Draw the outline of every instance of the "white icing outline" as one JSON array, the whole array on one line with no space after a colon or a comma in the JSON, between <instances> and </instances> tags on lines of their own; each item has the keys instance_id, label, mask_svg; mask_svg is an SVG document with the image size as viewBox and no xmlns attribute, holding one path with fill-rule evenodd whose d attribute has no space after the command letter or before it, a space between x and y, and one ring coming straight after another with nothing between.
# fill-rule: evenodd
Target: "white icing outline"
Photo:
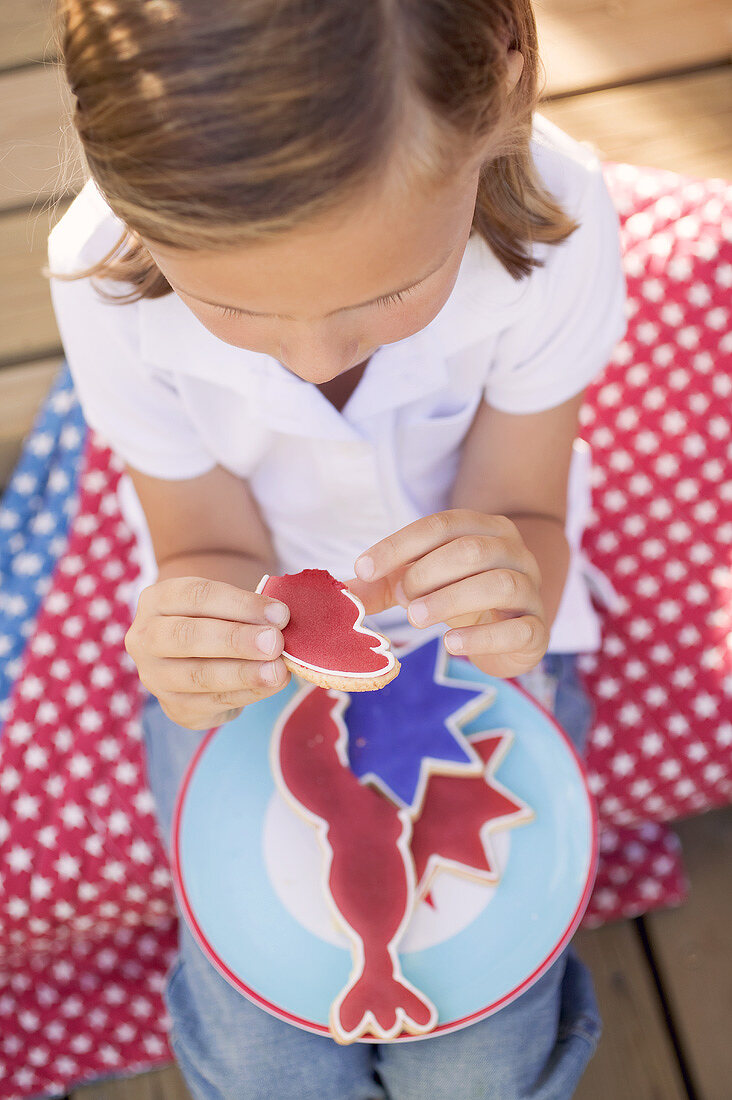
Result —
<instances>
[{"instance_id":1,"label":"white icing outline","mask_svg":"<svg viewBox=\"0 0 732 1100\"><path fill-rule=\"evenodd\" d=\"M416 895L415 871L410 847L412 819L405 809L396 811L403 828L396 844L404 865L407 889L407 901L402 921L386 948L393 964L392 978L422 1000L431 1013L427 1025L417 1024L401 1007L397 1007L395 1025L387 1031L381 1028L371 1011L367 1011L353 1030L348 1033L339 1026L339 1011L344 999L355 986L364 972L365 960L363 941L335 905L328 883L334 850L328 842L329 823L299 803L286 784L280 766L280 747L283 730L291 715L310 693L317 690L327 690L328 696L337 700L330 714L339 730L336 748L338 759L345 768L349 767L347 749L348 731L343 714L350 701L347 693L305 685L293 698L279 716L273 729L270 744L270 764L277 789L291 808L316 830L316 837L324 857L321 885L333 918L350 941L353 966L347 983L330 1005L329 1026L334 1039L341 1044L348 1044L367 1034L380 1042L393 1039L404 1031L412 1035L428 1034L437 1026L439 1012L433 1002L404 976L396 947L403 936L412 917Z\"/></svg>"},{"instance_id":2,"label":"white icing outline","mask_svg":"<svg viewBox=\"0 0 732 1100\"><path fill-rule=\"evenodd\" d=\"M487 785L518 805L518 810L500 816L484 823L480 830L479 836L487 860L492 866L498 867L491 834L527 824L535 819L535 812L526 802L495 778L495 773L513 744L514 734L513 730L497 728L483 731L470 735L470 744L476 744L488 738L499 737L499 742L489 760L483 766L483 778ZM496 885L501 881L501 871L489 872L433 854L428 859L421 879L417 886L416 896L419 901L428 893L437 874L443 870L477 882ZM414 823L419 820L415 816Z\"/></svg>"},{"instance_id":3,"label":"white icing outline","mask_svg":"<svg viewBox=\"0 0 732 1100\"><path fill-rule=\"evenodd\" d=\"M374 654L386 654L389 663L383 669L363 672L355 672L318 666L302 660L283 650L283 655L294 664L321 674L354 679L378 679L392 671L397 660L391 651L389 639L383 635L373 631L362 625L365 614L365 608L361 601L345 585L340 593L350 598L358 610L358 617L352 628L356 632L368 635L379 641L378 647L369 647ZM260 581L255 590L256 594L261 594L266 583L271 575L265 574ZM296 576L299 574L284 574L281 576Z\"/></svg>"}]
</instances>

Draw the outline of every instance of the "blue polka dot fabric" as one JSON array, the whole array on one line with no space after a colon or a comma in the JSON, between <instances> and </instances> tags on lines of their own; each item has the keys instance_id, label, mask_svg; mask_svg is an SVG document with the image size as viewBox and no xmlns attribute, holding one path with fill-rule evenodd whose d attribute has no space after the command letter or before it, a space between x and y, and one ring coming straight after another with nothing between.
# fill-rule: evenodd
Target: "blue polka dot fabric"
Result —
<instances>
[{"instance_id":1,"label":"blue polka dot fabric","mask_svg":"<svg viewBox=\"0 0 732 1100\"><path fill-rule=\"evenodd\" d=\"M65 550L70 522L76 507L79 471L87 433L87 427L76 396L68 367L64 363L25 441L20 459L0 503L0 737L7 714L12 687L20 671L26 645L33 632L38 611L49 588L56 563Z\"/></svg>"}]
</instances>

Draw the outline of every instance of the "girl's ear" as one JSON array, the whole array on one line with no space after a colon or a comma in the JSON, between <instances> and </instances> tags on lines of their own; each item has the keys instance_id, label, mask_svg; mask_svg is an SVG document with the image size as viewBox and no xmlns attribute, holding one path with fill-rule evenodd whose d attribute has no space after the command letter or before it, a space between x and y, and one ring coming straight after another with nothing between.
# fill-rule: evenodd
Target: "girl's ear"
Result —
<instances>
[{"instance_id":1,"label":"girl's ear","mask_svg":"<svg viewBox=\"0 0 732 1100\"><path fill-rule=\"evenodd\" d=\"M507 86L507 92L510 93L516 85L522 73L524 62L524 56L517 50L513 49L508 51L507 58L507 76L506 80Z\"/></svg>"}]
</instances>

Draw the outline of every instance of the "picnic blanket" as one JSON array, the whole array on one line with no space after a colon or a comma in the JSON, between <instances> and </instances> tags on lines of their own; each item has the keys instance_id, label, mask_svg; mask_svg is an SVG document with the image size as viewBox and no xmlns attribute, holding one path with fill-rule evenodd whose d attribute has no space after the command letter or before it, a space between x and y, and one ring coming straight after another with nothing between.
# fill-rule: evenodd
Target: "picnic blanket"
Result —
<instances>
[{"instance_id":1,"label":"picnic blanket","mask_svg":"<svg viewBox=\"0 0 732 1100\"><path fill-rule=\"evenodd\" d=\"M0 508L0 1100L64 1094L74 1083L141 1071L171 1061L161 989L176 948L176 920L169 872L145 778L139 717L144 692L122 642L131 618L127 594L138 573L134 537L123 519L116 496L123 469L85 423L65 367L41 410ZM732 282L732 188L722 181L693 181L668 173L615 164L605 171L620 214L629 297L629 330L603 375L588 391L581 431L593 450L593 513L583 549L611 581L619 599L605 610L602 650L582 658L583 673L597 709L588 758L589 781L597 800L601 826L601 869L585 923L593 925L682 901L686 890L678 843L666 822L730 802L732 795L732 725L730 715L732 588L729 569L732 532L729 299Z\"/></svg>"}]
</instances>

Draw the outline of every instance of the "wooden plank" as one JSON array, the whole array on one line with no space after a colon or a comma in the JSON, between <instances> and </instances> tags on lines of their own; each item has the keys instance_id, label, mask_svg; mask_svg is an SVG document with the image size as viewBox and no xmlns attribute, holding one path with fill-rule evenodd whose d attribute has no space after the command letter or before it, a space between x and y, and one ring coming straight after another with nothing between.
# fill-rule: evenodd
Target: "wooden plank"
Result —
<instances>
[{"instance_id":1,"label":"wooden plank","mask_svg":"<svg viewBox=\"0 0 732 1100\"><path fill-rule=\"evenodd\" d=\"M177 1065L173 1064L160 1070L132 1077L101 1082L77 1088L71 1092L69 1100L191 1100L189 1092Z\"/></svg>"},{"instance_id":2,"label":"wooden plank","mask_svg":"<svg viewBox=\"0 0 732 1100\"><path fill-rule=\"evenodd\" d=\"M48 282L40 272L47 261L47 240L49 228L49 211L37 210L13 213L0 218L0 254L3 258L0 274L0 365L11 365L16 361L51 355L60 350L61 344L51 304ZM60 205L53 217L54 222L59 219L64 208Z\"/></svg>"},{"instance_id":3,"label":"wooden plank","mask_svg":"<svg viewBox=\"0 0 732 1100\"><path fill-rule=\"evenodd\" d=\"M18 458L23 440L31 427L39 407L50 387L61 362L60 357L6 369L0 372L0 486L6 484Z\"/></svg>"},{"instance_id":4,"label":"wooden plank","mask_svg":"<svg viewBox=\"0 0 732 1100\"><path fill-rule=\"evenodd\" d=\"M57 66L40 64L30 68L0 75L0 210L31 202L39 196L61 195L79 190L82 174L78 140L66 112L69 94Z\"/></svg>"},{"instance_id":5,"label":"wooden plank","mask_svg":"<svg viewBox=\"0 0 732 1100\"><path fill-rule=\"evenodd\" d=\"M541 112L574 137L594 145L604 158L668 169L693 176L714 176L732 178L732 66L721 69L682 77L587 94L542 105Z\"/></svg>"},{"instance_id":6,"label":"wooden plank","mask_svg":"<svg viewBox=\"0 0 732 1100\"><path fill-rule=\"evenodd\" d=\"M687 1100L687 1095L666 1028L662 1011L636 928L632 922L622 922L591 931L581 932L574 941L580 955L592 971L604 1028L599 1047L586 1072L575 1095L575 1100Z\"/></svg>"},{"instance_id":7,"label":"wooden plank","mask_svg":"<svg viewBox=\"0 0 732 1100\"><path fill-rule=\"evenodd\" d=\"M732 1044L727 1040L732 1014L732 897L729 870L732 865L732 807L681 823L676 828L681 838L690 876L691 890L688 902L678 909L658 912L645 917L645 922L653 953L683 1051L698 1095L706 1100L728 1100L732 1089Z\"/></svg>"},{"instance_id":8,"label":"wooden plank","mask_svg":"<svg viewBox=\"0 0 732 1100\"><path fill-rule=\"evenodd\" d=\"M51 0L0 0L0 68L49 57L53 55L51 12L52 8Z\"/></svg>"},{"instance_id":9,"label":"wooden plank","mask_svg":"<svg viewBox=\"0 0 732 1100\"><path fill-rule=\"evenodd\" d=\"M646 76L694 67L729 58L732 50L732 26L728 5L722 0L535 0L534 6L539 29L540 52L547 74L547 92L556 95L611 84L626 83Z\"/></svg>"}]
</instances>

